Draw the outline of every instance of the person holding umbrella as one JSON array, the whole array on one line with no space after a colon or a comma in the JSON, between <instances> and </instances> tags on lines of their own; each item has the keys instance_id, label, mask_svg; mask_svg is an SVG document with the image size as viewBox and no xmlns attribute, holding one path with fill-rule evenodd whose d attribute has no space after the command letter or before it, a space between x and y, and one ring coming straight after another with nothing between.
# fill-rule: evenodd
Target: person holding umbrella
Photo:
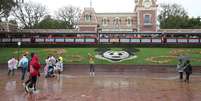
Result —
<instances>
[{"instance_id":1,"label":"person holding umbrella","mask_svg":"<svg viewBox=\"0 0 201 101\"><path fill-rule=\"evenodd\" d=\"M177 68L176 69L179 74L180 81L181 80L183 80L183 76L184 68L184 64L182 60L183 59L179 59L179 63L177 64Z\"/></svg>"},{"instance_id":2,"label":"person holding umbrella","mask_svg":"<svg viewBox=\"0 0 201 101\"><path fill-rule=\"evenodd\" d=\"M185 66L184 70L186 74L185 82L189 83L189 79L191 74L192 74L192 67L190 63L190 60L187 60Z\"/></svg>"}]
</instances>

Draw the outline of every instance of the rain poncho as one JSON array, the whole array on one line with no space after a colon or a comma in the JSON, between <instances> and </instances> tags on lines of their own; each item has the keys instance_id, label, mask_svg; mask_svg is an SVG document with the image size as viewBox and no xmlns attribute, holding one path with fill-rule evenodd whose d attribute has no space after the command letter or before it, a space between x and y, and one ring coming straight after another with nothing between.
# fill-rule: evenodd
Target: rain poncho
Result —
<instances>
[{"instance_id":1,"label":"rain poncho","mask_svg":"<svg viewBox=\"0 0 201 101\"><path fill-rule=\"evenodd\" d=\"M22 57L24 58L21 58L19 62L19 66L25 69L29 68L28 67L28 63L29 61L27 57L25 56Z\"/></svg>"},{"instance_id":2,"label":"rain poncho","mask_svg":"<svg viewBox=\"0 0 201 101\"><path fill-rule=\"evenodd\" d=\"M41 66L39 62L39 60L37 56L35 55L34 55L31 60L30 63L30 72L31 76L37 76L41 75L39 74L39 70Z\"/></svg>"},{"instance_id":3,"label":"rain poncho","mask_svg":"<svg viewBox=\"0 0 201 101\"><path fill-rule=\"evenodd\" d=\"M8 63L8 69L10 70L17 69L17 67L18 61L14 58L13 58L9 60Z\"/></svg>"}]
</instances>

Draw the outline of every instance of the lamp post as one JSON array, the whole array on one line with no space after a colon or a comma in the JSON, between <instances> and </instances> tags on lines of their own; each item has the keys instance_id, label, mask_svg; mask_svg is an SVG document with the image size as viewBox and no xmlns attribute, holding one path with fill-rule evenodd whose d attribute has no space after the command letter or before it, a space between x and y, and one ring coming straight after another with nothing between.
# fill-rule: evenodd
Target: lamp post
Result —
<instances>
[{"instance_id":1,"label":"lamp post","mask_svg":"<svg viewBox=\"0 0 201 101\"><path fill-rule=\"evenodd\" d=\"M21 44L20 40L17 44L18 46L18 61L19 59L19 49L21 45Z\"/></svg>"},{"instance_id":2,"label":"lamp post","mask_svg":"<svg viewBox=\"0 0 201 101\"><path fill-rule=\"evenodd\" d=\"M99 23L97 26L97 36L96 34L97 38L96 40L99 45L100 38L100 34L99 33L101 30Z\"/></svg>"}]
</instances>

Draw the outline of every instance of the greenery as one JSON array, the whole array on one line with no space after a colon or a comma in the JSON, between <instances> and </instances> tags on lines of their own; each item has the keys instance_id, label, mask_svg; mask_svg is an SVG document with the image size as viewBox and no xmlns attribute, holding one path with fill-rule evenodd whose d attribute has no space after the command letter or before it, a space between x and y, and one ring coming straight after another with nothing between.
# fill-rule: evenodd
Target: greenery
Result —
<instances>
[{"instance_id":1,"label":"greenery","mask_svg":"<svg viewBox=\"0 0 201 101\"><path fill-rule=\"evenodd\" d=\"M44 16L46 17L36 25L35 24L34 28L39 29L65 29L72 28L70 24L65 22L61 20L53 19L49 14L48 16Z\"/></svg>"},{"instance_id":2,"label":"greenery","mask_svg":"<svg viewBox=\"0 0 201 101\"><path fill-rule=\"evenodd\" d=\"M197 29L201 28L201 19L200 17L194 18L190 18L187 13L185 9L180 5L176 4L161 4L161 9L162 9L158 17L159 22L160 24L160 28L163 29Z\"/></svg>"},{"instance_id":3,"label":"greenery","mask_svg":"<svg viewBox=\"0 0 201 101\"><path fill-rule=\"evenodd\" d=\"M197 48L192 49L188 48L138 48L139 51L136 53L138 57L138 58L131 60L123 61L116 64L126 64L145 65L176 65L177 63L177 57L181 55L185 55L190 56L192 61L192 65L201 65L201 49ZM53 55L58 56L60 55L64 57L64 60L65 64L88 64L88 53L95 55L97 54L96 48L21 48L19 52L21 57L23 54L23 53L27 52L32 53L30 52L35 52L40 58L41 63L44 63L45 58L49 55ZM13 56L18 57L18 49L16 48L2 48L0 51L1 52L0 57L0 63L7 63L8 59L12 57ZM111 63L105 60L100 60L96 59L96 64L111 64ZM123 50L120 48L114 48L111 50Z\"/></svg>"}]
</instances>

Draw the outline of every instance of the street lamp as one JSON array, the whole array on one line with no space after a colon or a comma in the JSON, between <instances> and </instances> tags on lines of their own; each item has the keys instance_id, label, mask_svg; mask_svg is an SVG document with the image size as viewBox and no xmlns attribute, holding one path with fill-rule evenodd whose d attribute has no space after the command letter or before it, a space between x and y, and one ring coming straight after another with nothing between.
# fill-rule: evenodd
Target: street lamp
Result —
<instances>
[{"instance_id":1,"label":"street lamp","mask_svg":"<svg viewBox=\"0 0 201 101\"><path fill-rule=\"evenodd\" d=\"M100 40L100 36L99 33L101 30L99 23L97 26L97 36L96 34L97 38L96 40L97 42L98 44Z\"/></svg>"},{"instance_id":2,"label":"street lamp","mask_svg":"<svg viewBox=\"0 0 201 101\"><path fill-rule=\"evenodd\" d=\"M19 49L21 45L21 44L20 40L17 44L18 46L18 61L19 59Z\"/></svg>"}]
</instances>

